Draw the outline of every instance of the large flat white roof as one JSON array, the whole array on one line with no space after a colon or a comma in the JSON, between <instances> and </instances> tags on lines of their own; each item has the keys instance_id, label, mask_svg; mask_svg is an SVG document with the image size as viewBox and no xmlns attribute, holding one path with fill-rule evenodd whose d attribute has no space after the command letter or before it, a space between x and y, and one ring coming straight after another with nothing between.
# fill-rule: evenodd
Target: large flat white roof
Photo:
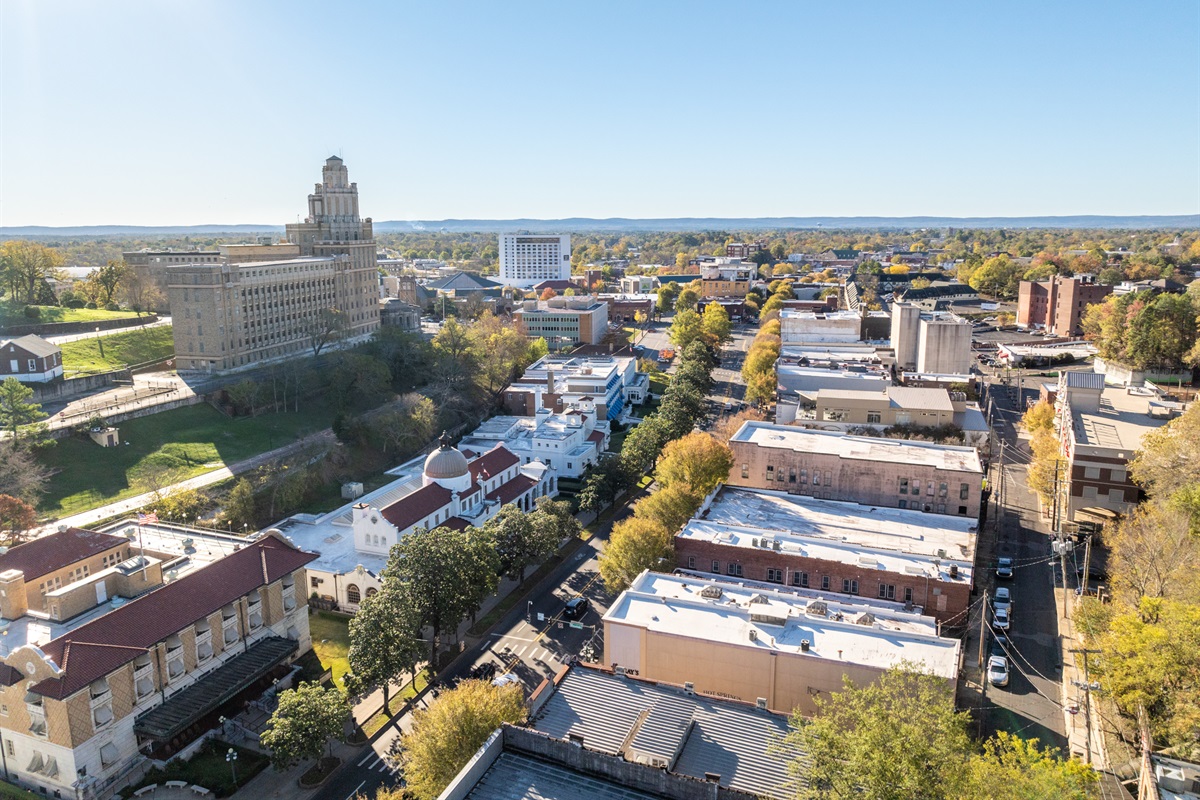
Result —
<instances>
[{"instance_id":1,"label":"large flat white roof","mask_svg":"<svg viewBox=\"0 0 1200 800\"><path fill-rule=\"evenodd\" d=\"M982 473L982 466L978 452L974 447L950 446L916 441L845 435L840 433L813 430L753 420L745 422L730 442L748 442L761 447L805 453L825 453L848 459L928 466L946 470Z\"/></svg>"},{"instance_id":2,"label":"large flat white roof","mask_svg":"<svg viewBox=\"0 0 1200 800\"><path fill-rule=\"evenodd\" d=\"M1126 452L1128 458L1141 447L1142 439L1149 433L1165 425L1169 420L1168 416L1151 417L1149 413L1152 403L1158 398L1132 394L1124 387L1104 387L1100 397L1100 408L1098 412L1077 412L1072 408L1074 423L1072 427L1076 444L1091 447L1104 448Z\"/></svg>"},{"instance_id":3,"label":"large flat white roof","mask_svg":"<svg viewBox=\"0 0 1200 800\"><path fill-rule=\"evenodd\" d=\"M766 490L723 487L710 503L703 518L689 522L680 535L703 537L727 531L725 543L751 547L753 538L779 540L785 553L800 549L807 555L810 548L830 548L857 562L856 553L901 560L900 566L917 565L928 568L933 560L952 561L959 565L959 575L969 571L974 560L977 526L976 520L963 517L930 514L914 510L866 505Z\"/></svg>"},{"instance_id":4,"label":"large flat white roof","mask_svg":"<svg viewBox=\"0 0 1200 800\"><path fill-rule=\"evenodd\" d=\"M904 661L919 662L939 676L952 679L957 673L960 641L938 636L935 619L917 613L892 610L885 605L867 602L848 603L834 598L814 600L788 592L668 574L645 572L617 599L604 617L605 623L617 623L687 638L703 638L713 642L887 669ZM719 588L719 596L703 596L706 586ZM808 641L808 650L803 650L802 641ZM706 594L718 594L711 587Z\"/></svg>"}]
</instances>

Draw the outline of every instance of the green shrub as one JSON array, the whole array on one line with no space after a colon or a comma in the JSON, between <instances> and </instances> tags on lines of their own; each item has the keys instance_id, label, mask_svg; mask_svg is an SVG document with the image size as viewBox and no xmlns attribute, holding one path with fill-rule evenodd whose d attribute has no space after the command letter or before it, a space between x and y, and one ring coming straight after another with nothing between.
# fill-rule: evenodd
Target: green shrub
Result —
<instances>
[{"instance_id":1,"label":"green shrub","mask_svg":"<svg viewBox=\"0 0 1200 800\"><path fill-rule=\"evenodd\" d=\"M41 313L40 309L36 306L26 306L23 313L26 318L37 320L40 319Z\"/></svg>"},{"instance_id":2,"label":"green shrub","mask_svg":"<svg viewBox=\"0 0 1200 800\"><path fill-rule=\"evenodd\" d=\"M79 309L85 307L85 300L77 297L73 297L63 302L63 305L68 308Z\"/></svg>"},{"instance_id":3,"label":"green shrub","mask_svg":"<svg viewBox=\"0 0 1200 800\"><path fill-rule=\"evenodd\" d=\"M104 306L105 310L110 311L120 311L120 307L117 303L113 302L109 302Z\"/></svg>"},{"instance_id":4,"label":"green shrub","mask_svg":"<svg viewBox=\"0 0 1200 800\"><path fill-rule=\"evenodd\" d=\"M98 308L97 303L90 301L83 306L88 309L94 310Z\"/></svg>"}]
</instances>

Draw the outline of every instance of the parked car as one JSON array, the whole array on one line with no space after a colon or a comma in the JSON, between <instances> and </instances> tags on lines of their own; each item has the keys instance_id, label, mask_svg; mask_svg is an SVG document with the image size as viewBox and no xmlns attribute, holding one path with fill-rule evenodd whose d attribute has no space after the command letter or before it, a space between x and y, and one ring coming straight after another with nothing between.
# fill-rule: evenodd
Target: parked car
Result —
<instances>
[{"instance_id":1,"label":"parked car","mask_svg":"<svg viewBox=\"0 0 1200 800\"><path fill-rule=\"evenodd\" d=\"M1000 587L996 589L993 601L994 608L1003 608L1011 611L1012 600L1010 588L1006 587Z\"/></svg>"},{"instance_id":2,"label":"parked car","mask_svg":"<svg viewBox=\"0 0 1200 800\"><path fill-rule=\"evenodd\" d=\"M565 606L562 615L564 619L573 620L581 619L587 612L589 608L589 604L586 598L579 596L568 601Z\"/></svg>"},{"instance_id":3,"label":"parked car","mask_svg":"<svg viewBox=\"0 0 1200 800\"><path fill-rule=\"evenodd\" d=\"M996 655L991 655L988 661L988 680L993 686L1002 687L1007 686L1009 682L1009 664L1006 656Z\"/></svg>"},{"instance_id":4,"label":"parked car","mask_svg":"<svg viewBox=\"0 0 1200 800\"><path fill-rule=\"evenodd\" d=\"M1013 575L1013 560L1008 557L1002 557L998 559L996 570L996 577L999 579L1012 579Z\"/></svg>"},{"instance_id":5,"label":"parked car","mask_svg":"<svg viewBox=\"0 0 1200 800\"><path fill-rule=\"evenodd\" d=\"M990 655L1008 656L1009 640L1007 635L1003 633L993 633L992 643L990 651Z\"/></svg>"},{"instance_id":6,"label":"parked car","mask_svg":"<svg viewBox=\"0 0 1200 800\"><path fill-rule=\"evenodd\" d=\"M485 680L490 679L496 674L496 664L490 661L475 665L469 672L467 676L473 679L480 679Z\"/></svg>"},{"instance_id":7,"label":"parked car","mask_svg":"<svg viewBox=\"0 0 1200 800\"><path fill-rule=\"evenodd\" d=\"M994 630L1008 631L1010 627L1010 608L995 608L993 611L993 617L992 626Z\"/></svg>"}]
</instances>

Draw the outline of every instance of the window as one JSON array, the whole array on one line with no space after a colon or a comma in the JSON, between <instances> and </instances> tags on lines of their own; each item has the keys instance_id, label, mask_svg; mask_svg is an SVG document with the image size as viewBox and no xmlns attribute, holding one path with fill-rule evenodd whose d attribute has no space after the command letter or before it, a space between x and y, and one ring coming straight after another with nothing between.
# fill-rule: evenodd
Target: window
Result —
<instances>
[{"instance_id":1,"label":"window","mask_svg":"<svg viewBox=\"0 0 1200 800\"><path fill-rule=\"evenodd\" d=\"M830 576L822 576L821 583L822 590L826 590L830 589Z\"/></svg>"},{"instance_id":2,"label":"window","mask_svg":"<svg viewBox=\"0 0 1200 800\"><path fill-rule=\"evenodd\" d=\"M739 577L743 575L743 568L741 564L736 564L731 562L727 566L727 573L731 576L737 576Z\"/></svg>"},{"instance_id":3,"label":"window","mask_svg":"<svg viewBox=\"0 0 1200 800\"><path fill-rule=\"evenodd\" d=\"M905 603L913 603L913 591L911 587L906 587L903 592L903 596Z\"/></svg>"},{"instance_id":4,"label":"window","mask_svg":"<svg viewBox=\"0 0 1200 800\"><path fill-rule=\"evenodd\" d=\"M935 485L933 481L928 481L927 484L926 494L931 497L934 493L934 487Z\"/></svg>"},{"instance_id":5,"label":"window","mask_svg":"<svg viewBox=\"0 0 1200 800\"><path fill-rule=\"evenodd\" d=\"M720 573L720 562L714 559L711 564L711 571L714 573Z\"/></svg>"},{"instance_id":6,"label":"window","mask_svg":"<svg viewBox=\"0 0 1200 800\"><path fill-rule=\"evenodd\" d=\"M814 470L813 475L813 480L812 482L815 487L821 485L821 472Z\"/></svg>"},{"instance_id":7,"label":"window","mask_svg":"<svg viewBox=\"0 0 1200 800\"><path fill-rule=\"evenodd\" d=\"M879 598L891 600L895 599L896 593L896 589L895 585L879 584Z\"/></svg>"},{"instance_id":8,"label":"window","mask_svg":"<svg viewBox=\"0 0 1200 800\"><path fill-rule=\"evenodd\" d=\"M1084 478L1091 480L1100 480L1100 469L1097 467L1084 467Z\"/></svg>"},{"instance_id":9,"label":"window","mask_svg":"<svg viewBox=\"0 0 1200 800\"><path fill-rule=\"evenodd\" d=\"M749 467L748 463L743 463L741 466L741 476L743 479L748 478Z\"/></svg>"},{"instance_id":10,"label":"window","mask_svg":"<svg viewBox=\"0 0 1200 800\"><path fill-rule=\"evenodd\" d=\"M796 471L794 467L789 469L788 482L794 484L796 483L797 477Z\"/></svg>"},{"instance_id":11,"label":"window","mask_svg":"<svg viewBox=\"0 0 1200 800\"><path fill-rule=\"evenodd\" d=\"M311 577L310 582L311 586L314 588L318 587L322 582L322 579L317 577Z\"/></svg>"},{"instance_id":12,"label":"window","mask_svg":"<svg viewBox=\"0 0 1200 800\"><path fill-rule=\"evenodd\" d=\"M960 489L959 498L964 500L969 497L969 483L960 483Z\"/></svg>"},{"instance_id":13,"label":"window","mask_svg":"<svg viewBox=\"0 0 1200 800\"><path fill-rule=\"evenodd\" d=\"M898 502L898 507L905 510L908 506L908 501L905 499L900 499Z\"/></svg>"},{"instance_id":14,"label":"window","mask_svg":"<svg viewBox=\"0 0 1200 800\"><path fill-rule=\"evenodd\" d=\"M966 515L968 512L968 506L958 506L958 515Z\"/></svg>"},{"instance_id":15,"label":"window","mask_svg":"<svg viewBox=\"0 0 1200 800\"><path fill-rule=\"evenodd\" d=\"M908 494L909 490L909 480L905 478L899 478L899 494Z\"/></svg>"},{"instance_id":16,"label":"window","mask_svg":"<svg viewBox=\"0 0 1200 800\"><path fill-rule=\"evenodd\" d=\"M939 484L939 497L946 497L948 492L948 484L943 482Z\"/></svg>"},{"instance_id":17,"label":"window","mask_svg":"<svg viewBox=\"0 0 1200 800\"><path fill-rule=\"evenodd\" d=\"M768 582L783 583L783 570L781 569L768 568L766 571L766 579Z\"/></svg>"},{"instance_id":18,"label":"window","mask_svg":"<svg viewBox=\"0 0 1200 800\"><path fill-rule=\"evenodd\" d=\"M876 411L867 411L867 424L877 424L881 423L881 416L880 412Z\"/></svg>"},{"instance_id":19,"label":"window","mask_svg":"<svg viewBox=\"0 0 1200 800\"><path fill-rule=\"evenodd\" d=\"M842 584L844 593L855 594L859 593L858 580L843 579Z\"/></svg>"},{"instance_id":20,"label":"window","mask_svg":"<svg viewBox=\"0 0 1200 800\"><path fill-rule=\"evenodd\" d=\"M360 590L356 584L349 584L346 590L347 602L353 604L358 604L361 600Z\"/></svg>"},{"instance_id":21,"label":"window","mask_svg":"<svg viewBox=\"0 0 1200 800\"><path fill-rule=\"evenodd\" d=\"M769 482L774 480L774 466L769 464L766 468L766 480Z\"/></svg>"},{"instance_id":22,"label":"window","mask_svg":"<svg viewBox=\"0 0 1200 800\"><path fill-rule=\"evenodd\" d=\"M794 572L792 575L792 585L796 586L807 587L809 584L807 572Z\"/></svg>"},{"instance_id":23,"label":"window","mask_svg":"<svg viewBox=\"0 0 1200 800\"><path fill-rule=\"evenodd\" d=\"M36 371L37 367L37 363L35 359L28 359L28 371L32 372Z\"/></svg>"}]
</instances>

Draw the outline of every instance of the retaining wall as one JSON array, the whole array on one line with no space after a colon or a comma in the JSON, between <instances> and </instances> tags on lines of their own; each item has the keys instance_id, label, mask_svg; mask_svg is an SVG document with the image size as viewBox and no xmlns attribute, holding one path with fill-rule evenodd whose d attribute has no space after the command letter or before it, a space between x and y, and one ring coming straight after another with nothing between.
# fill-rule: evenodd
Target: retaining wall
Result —
<instances>
[{"instance_id":1,"label":"retaining wall","mask_svg":"<svg viewBox=\"0 0 1200 800\"><path fill-rule=\"evenodd\" d=\"M40 336L54 336L93 332L98 328L102 331L106 331L139 327L155 322L159 319L158 314L148 314L140 317L121 318L93 321L49 323L33 323L0 327L0 336L15 337L32 334Z\"/></svg>"}]
</instances>

